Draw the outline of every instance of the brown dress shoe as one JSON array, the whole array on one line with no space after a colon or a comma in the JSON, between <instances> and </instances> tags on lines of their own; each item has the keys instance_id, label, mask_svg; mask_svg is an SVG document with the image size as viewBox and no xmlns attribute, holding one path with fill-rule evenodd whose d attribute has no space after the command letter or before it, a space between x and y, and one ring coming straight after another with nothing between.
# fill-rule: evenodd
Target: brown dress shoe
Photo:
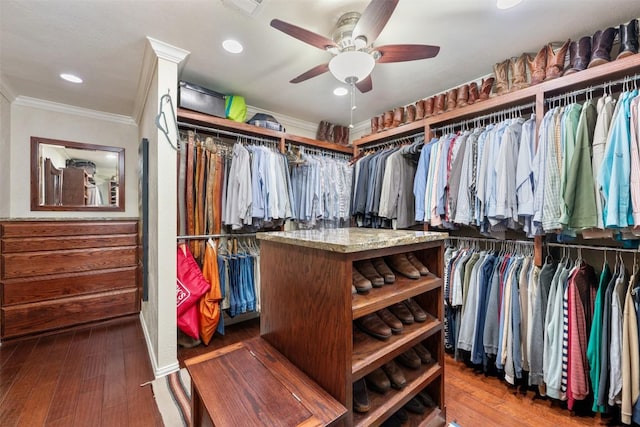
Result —
<instances>
[{"instance_id":1,"label":"brown dress shoe","mask_svg":"<svg viewBox=\"0 0 640 427\"><path fill-rule=\"evenodd\" d=\"M367 391L366 384L364 379L361 379L353 383L353 409L355 412L364 413L370 410L370 404Z\"/></svg>"},{"instance_id":2,"label":"brown dress shoe","mask_svg":"<svg viewBox=\"0 0 640 427\"><path fill-rule=\"evenodd\" d=\"M385 373L381 368L376 369L365 377L366 382L369 388L374 391L382 394L389 390L391 386L391 382Z\"/></svg>"},{"instance_id":3,"label":"brown dress shoe","mask_svg":"<svg viewBox=\"0 0 640 427\"><path fill-rule=\"evenodd\" d=\"M381 310L377 311L377 313L381 320L391 329L392 333L398 334L402 332L403 328L403 325L401 321L386 308Z\"/></svg>"},{"instance_id":4,"label":"brown dress shoe","mask_svg":"<svg viewBox=\"0 0 640 427\"><path fill-rule=\"evenodd\" d=\"M384 261L384 259L380 257L381 258L375 258L371 260L374 267L380 276L381 275L384 279L384 283L390 284L395 282L395 276L391 270L388 266Z\"/></svg>"},{"instance_id":5,"label":"brown dress shoe","mask_svg":"<svg viewBox=\"0 0 640 427\"><path fill-rule=\"evenodd\" d=\"M419 271L420 275L424 276L430 273L428 269L422 262L418 260L414 253L410 252L405 255L406 256L409 262Z\"/></svg>"},{"instance_id":6,"label":"brown dress shoe","mask_svg":"<svg viewBox=\"0 0 640 427\"><path fill-rule=\"evenodd\" d=\"M416 279L420 278L420 272L410 263L405 254L397 254L386 257L386 261L391 268L402 274L407 277L412 279Z\"/></svg>"},{"instance_id":7,"label":"brown dress shoe","mask_svg":"<svg viewBox=\"0 0 640 427\"><path fill-rule=\"evenodd\" d=\"M388 307L388 310L400 320L404 324L408 325L414 323L415 320L411 312L404 303L397 303Z\"/></svg>"},{"instance_id":8,"label":"brown dress shoe","mask_svg":"<svg viewBox=\"0 0 640 427\"><path fill-rule=\"evenodd\" d=\"M357 327L361 329L364 332L374 337L382 340L387 339L391 337L392 333L391 329L381 320L379 316L373 313L357 319L354 321Z\"/></svg>"},{"instance_id":9,"label":"brown dress shoe","mask_svg":"<svg viewBox=\"0 0 640 427\"><path fill-rule=\"evenodd\" d=\"M406 385L406 379L400 368L399 368L395 362L391 361L384 365L383 365L382 369L385 373L389 379L393 388L398 389L403 389Z\"/></svg>"},{"instance_id":10,"label":"brown dress shoe","mask_svg":"<svg viewBox=\"0 0 640 427\"><path fill-rule=\"evenodd\" d=\"M384 285L384 278L380 275L378 273L371 261L372 260L362 260L354 263L355 269L361 273L364 277L370 281L373 287L380 287Z\"/></svg>"},{"instance_id":11,"label":"brown dress shoe","mask_svg":"<svg viewBox=\"0 0 640 427\"><path fill-rule=\"evenodd\" d=\"M425 407L430 408L432 408L436 406L436 402L432 399L430 395L423 390L424 391L420 391L417 395L417 397Z\"/></svg>"},{"instance_id":12,"label":"brown dress shoe","mask_svg":"<svg viewBox=\"0 0 640 427\"><path fill-rule=\"evenodd\" d=\"M357 292L364 293L368 292L372 287L372 283L365 277L355 268L352 268L352 285L355 287Z\"/></svg>"},{"instance_id":13,"label":"brown dress shoe","mask_svg":"<svg viewBox=\"0 0 640 427\"><path fill-rule=\"evenodd\" d=\"M409 298L403 302L411 313L416 322L423 322L427 319L427 315L424 311L413 299Z\"/></svg>"},{"instance_id":14,"label":"brown dress shoe","mask_svg":"<svg viewBox=\"0 0 640 427\"><path fill-rule=\"evenodd\" d=\"M395 360L403 365L408 368L416 370L420 368L421 364L421 360L415 351L410 347L408 350L398 356Z\"/></svg>"},{"instance_id":15,"label":"brown dress shoe","mask_svg":"<svg viewBox=\"0 0 640 427\"><path fill-rule=\"evenodd\" d=\"M413 398L407 402L404 407L407 411L417 414L424 414L426 410L425 406L422 403L418 398Z\"/></svg>"},{"instance_id":16,"label":"brown dress shoe","mask_svg":"<svg viewBox=\"0 0 640 427\"><path fill-rule=\"evenodd\" d=\"M431 354L429 350L420 343L417 343L413 348L423 364L429 364L433 362L433 359Z\"/></svg>"}]
</instances>

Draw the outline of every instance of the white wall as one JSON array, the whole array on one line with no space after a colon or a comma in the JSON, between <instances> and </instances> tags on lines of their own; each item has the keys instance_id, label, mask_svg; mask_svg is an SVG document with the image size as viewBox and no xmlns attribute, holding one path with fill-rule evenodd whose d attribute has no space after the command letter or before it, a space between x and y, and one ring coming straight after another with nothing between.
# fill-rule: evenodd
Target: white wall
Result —
<instances>
[{"instance_id":1,"label":"white wall","mask_svg":"<svg viewBox=\"0 0 640 427\"><path fill-rule=\"evenodd\" d=\"M0 218L5 218L10 216L10 187L11 183L10 166L11 144L11 130L10 126L11 122L11 112L10 101L0 92Z\"/></svg>"},{"instance_id":2,"label":"white wall","mask_svg":"<svg viewBox=\"0 0 640 427\"><path fill-rule=\"evenodd\" d=\"M30 98L19 97L11 104L10 121L11 125L10 140L11 148L10 153L9 176L11 183L9 197L9 212L6 216L13 218L28 218L35 217L42 218L55 217L92 218L115 217L138 218L137 164L138 160L138 127L131 118L68 106ZM30 140L32 136L119 147L125 148L125 212L73 212L61 211L51 212L30 210ZM0 187L1 196L4 183ZM3 156L6 150L1 150Z\"/></svg>"}]
</instances>

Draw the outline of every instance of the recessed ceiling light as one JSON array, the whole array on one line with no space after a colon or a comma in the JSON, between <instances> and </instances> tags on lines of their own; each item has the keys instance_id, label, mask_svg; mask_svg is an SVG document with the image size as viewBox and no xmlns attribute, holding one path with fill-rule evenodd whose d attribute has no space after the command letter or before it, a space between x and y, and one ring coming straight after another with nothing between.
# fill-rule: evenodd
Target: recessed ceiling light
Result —
<instances>
[{"instance_id":1,"label":"recessed ceiling light","mask_svg":"<svg viewBox=\"0 0 640 427\"><path fill-rule=\"evenodd\" d=\"M227 39L222 42L222 45L225 50L229 52L234 54L239 53L243 51L243 47L241 43L236 40L231 39Z\"/></svg>"},{"instance_id":2,"label":"recessed ceiling light","mask_svg":"<svg viewBox=\"0 0 640 427\"><path fill-rule=\"evenodd\" d=\"M75 75L67 73L64 73L60 74L60 77L65 80L74 83L82 83L83 81L81 78Z\"/></svg>"},{"instance_id":3,"label":"recessed ceiling light","mask_svg":"<svg viewBox=\"0 0 640 427\"><path fill-rule=\"evenodd\" d=\"M348 90L346 88L342 87L337 87L339 88L334 89L333 94L337 96L343 96L347 94L348 94Z\"/></svg>"},{"instance_id":4,"label":"recessed ceiling light","mask_svg":"<svg viewBox=\"0 0 640 427\"><path fill-rule=\"evenodd\" d=\"M498 9L508 9L513 7L519 4L522 0L497 0L497 4L496 5Z\"/></svg>"}]
</instances>

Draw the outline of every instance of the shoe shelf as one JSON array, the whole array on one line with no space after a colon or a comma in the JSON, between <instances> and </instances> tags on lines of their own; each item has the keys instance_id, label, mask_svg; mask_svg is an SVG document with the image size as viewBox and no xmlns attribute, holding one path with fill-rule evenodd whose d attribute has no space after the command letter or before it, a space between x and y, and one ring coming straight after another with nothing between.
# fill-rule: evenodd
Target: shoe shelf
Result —
<instances>
[{"instance_id":1,"label":"shoe shelf","mask_svg":"<svg viewBox=\"0 0 640 427\"><path fill-rule=\"evenodd\" d=\"M430 273L428 275L415 280L396 275L396 281L392 284L385 284L383 287L371 289L368 294L354 294L352 302L352 307L353 319L356 319L412 297L442 287L442 279Z\"/></svg>"},{"instance_id":2,"label":"shoe shelf","mask_svg":"<svg viewBox=\"0 0 640 427\"><path fill-rule=\"evenodd\" d=\"M380 420L384 420L401 408L420 391L435 380L440 377L442 370L440 365L435 362L418 370L414 370L401 368L407 381L406 386L400 390L391 389L385 393L381 394L374 392L369 392L369 397L371 408L367 413L354 413L354 426L368 426L380 423ZM415 416L416 419L431 415L429 412L420 416ZM440 412L439 408L431 408L431 412L435 411Z\"/></svg>"},{"instance_id":3,"label":"shoe shelf","mask_svg":"<svg viewBox=\"0 0 640 427\"><path fill-rule=\"evenodd\" d=\"M447 234L404 230L356 229L337 229L333 230L304 230L258 234L261 244L261 336L348 409L342 425L380 425L424 388L440 408L415 417L413 425L426 425L434 420L444 420L444 373L442 285L443 244ZM433 362L416 370L402 369L408 384L402 389L389 391L377 397L373 391L368 392L371 409L365 415L353 412L353 383L412 348L419 342L432 354ZM431 273L416 279L409 279L396 272L395 283L372 289L366 294L352 294L353 270L359 261L391 256L411 252ZM382 340L366 334L355 326L354 320L409 298L418 304L427 315L426 321L404 325L401 333Z\"/></svg>"},{"instance_id":4,"label":"shoe shelf","mask_svg":"<svg viewBox=\"0 0 640 427\"><path fill-rule=\"evenodd\" d=\"M377 339L366 334L354 326L353 335L352 374L352 380L356 381L396 357L408 348L427 338L437 332L442 331L442 322L428 313L427 320L420 323L416 322L409 325L403 325L403 331L399 334L395 334L385 340Z\"/></svg>"}]
</instances>

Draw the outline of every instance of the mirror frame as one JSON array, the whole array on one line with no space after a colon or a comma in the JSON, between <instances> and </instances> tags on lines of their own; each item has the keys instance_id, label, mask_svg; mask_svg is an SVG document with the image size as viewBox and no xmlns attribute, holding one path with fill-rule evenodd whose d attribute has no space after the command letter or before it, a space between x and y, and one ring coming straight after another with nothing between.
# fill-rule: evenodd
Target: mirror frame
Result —
<instances>
[{"instance_id":1,"label":"mirror frame","mask_svg":"<svg viewBox=\"0 0 640 427\"><path fill-rule=\"evenodd\" d=\"M31 211L78 211L121 212L125 211L125 149L120 147L115 147L53 139L31 136L31 142L30 189ZM103 206L63 205L39 205L39 175L38 171L39 165L39 143L51 145L55 145L78 149L104 151L118 154L118 183L119 187L118 196L118 206L113 206L107 205Z\"/></svg>"}]
</instances>

